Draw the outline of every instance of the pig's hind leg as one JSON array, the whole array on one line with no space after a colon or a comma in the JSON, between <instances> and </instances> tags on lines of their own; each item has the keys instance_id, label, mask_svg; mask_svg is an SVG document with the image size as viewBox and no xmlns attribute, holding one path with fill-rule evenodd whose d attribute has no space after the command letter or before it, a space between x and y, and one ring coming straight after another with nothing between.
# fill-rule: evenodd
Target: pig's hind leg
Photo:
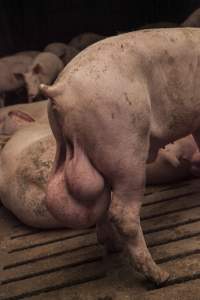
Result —
<instances>
[{"instance_id":1,"label":"pig's hind leg","mask_svg":"<svg viewBox=\"0 0 200 300\"><path fill-rule=\"evenodd\" d=\"M110 183L112 190L112 197L109 212L110 221L113 223L121 237L125 247L129 254L133 266L146 277L157 284L160 284L168 280L169 274L162 270L153 260L147 248L140 222L140 209L144 190L145 180L146 161L148 153L148 149L149 145L147 136L140 138L135 138L133 142L126 138L128 134L122 133L119 137L120 140L117 148L114 144L112 151L112 159L109 157L106 161L109 175L107 177ZM106 155L104 155L104 163L105 161ZM109 234L107 239L110 239Z\"/></svg>"}]
</instances>

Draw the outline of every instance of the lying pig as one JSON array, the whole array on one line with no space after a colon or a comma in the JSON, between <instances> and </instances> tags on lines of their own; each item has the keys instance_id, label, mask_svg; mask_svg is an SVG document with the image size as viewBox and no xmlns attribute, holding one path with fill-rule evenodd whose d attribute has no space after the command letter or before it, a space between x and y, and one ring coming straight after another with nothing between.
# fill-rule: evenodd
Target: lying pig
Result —
<instances>
[{"instance_id":1,"label":"lying pig","mask_svg":"<svg viewBox=\"0 0 200 300\"><path fill-rule=\"evenodd\" d=\"M73 38L73 39L67 44L75 48L80 51L81 51L90 45L99 41L105 38L104 36L94 33L90 33L91 32L87 33L83 33Z\"/></svg>"},{"instance_id":2,"label":"lying pig","mask_svg":"<svg viewBox=\"0 0 200 300\"><path fill-rule=\"evenodd\" d=\"M159 184L170 183L189 178L191 175L200 177L200 153L192 135L188 135L188 136L178 140L173 143L169 144L163 148L159 149L158 154L154 162L147 164L146 171L146 184Z\"/></svg>"},{"instance_id":3,"label":"lying pig","mask_svg":"<svg viewBox=\"0 0 200 300\"><path fill-rule=\"evenodd\" d=\"M181 27L200 27L200 8L199 8L193 12L185 21L180 24Z\"/></svg>"},{"instance_id":4,"label":"lying pig","mask_svg":"<svg viewBox=\"0 0 200 300\"><path fill-rule=\"evenodd\" d=\"M73 47L65 44L63 43L52 43L48 45L44 48L45 53L46 52L49 52L54 54L60 58L63 62L65 66L74 56L76 56L79 52L79 51Z\"/></svg>"},{"instance_id":5,"label":"lying pig","mask_svg":"<svg viewBox=\"0 0 200 300\"><path fill-rule=\"evenodd\" d=\"M31 64L34 58L34 57L33 53L31 56L29 52L21 52L14 55L13 55L1 58L0 61L0 105L2 108L5 104L5 94L12 91L15 91L22 87L24 84L23 78L19 77L18 74L24 72L26 72Z\"/></svg>"},{"instance_id":6,"label":"lying pig","mask_svg":"<svg viewBox=\"0 0 200 300\"><path fill-rule=\"evenodd\" d=\"M169 274L156 265L147 248L140 223L140 209L144 190L146 162L154 161L159 149L170 143L191 133L199 147L200 143L200 87L199 83L200 69L199 59L200 55L200 30L191 28L143 30L120 35L103 40L84 50L67 65L53 86L41 85L41 90L51 101L49 108L49 119L57 144L56 156L47 188L46 205L56 219L71 228L90 227L96 223L100 231L105 228L104 224L110 225L110 232L114 225L124 241L133 265L148 278L158 284L164 282L169 278ZM107 235L110 240L115 237L112 233Z\"/></svg>"},{"instance_id":7,"label":"lying pig","mask_svg":"<svg viewBox=\"0 0 200 300\"><path fill-rule=\"evenodd\" d=\"M28 97L28 101L31 102L37 97L39 96L39 85L42 83L50 84L54 81L64 66L62 62L55 54L47 52L43 52L36 56L36 57L30 66L27 72L18 73L18 77L22 76L21 77L25 82L27 89Z\"/></svg>"},{"instance_id":8,"label":"lying pig","mask_svg":"<svg viewBox=\"0 0 200 300\"><path fill-rule=\"evenodd\" d=\"M2 204L12 212L24 223L31 226L41 228L50 228L61 227L60 222L56 220L46 208L45 203L45 195L46 185L55 152L55 141L53 137L48 124L42 124L35 123L17 131L6 144L3 148L0 154L0 196Z\"/></svg>"},{"instance_id":9,"label":"lying pig","mask_svg":"<svg viewBox=\"0 0 200 300\"><path fill-rule=\"evenodd\" d=\"M0 135L11 135L16 131L21 128L27 125L36 121L36 122L41 123L48 123L47 112L47 102L49 102L45 100L43 101L38 101L40 102L22 104L14 105L5 107L0 110Z\"/></svg>"}]
</instances>

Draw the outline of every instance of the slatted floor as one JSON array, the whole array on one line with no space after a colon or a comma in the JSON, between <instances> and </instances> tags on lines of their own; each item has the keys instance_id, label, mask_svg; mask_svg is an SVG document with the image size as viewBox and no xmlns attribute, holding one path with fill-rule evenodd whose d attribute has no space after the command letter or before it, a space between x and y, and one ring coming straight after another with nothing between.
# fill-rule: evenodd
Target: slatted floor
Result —
<instances>
[{"instance_id":1,"label":"slatted floor","mask_svg":"<svg viewBox=\"0 0 200 300\"><path fill-rule=\"evenodd\" d=\"M147 189L142 210L142 224L146 240L153 256L157 263L170 272L171 278L163 288L157 288L143 279L143 277L132 270L123 254L116 254L106 257L103 248L98 244L94 229L82 230L59 230L45 231L33 229L22 225L1 206L0 213L0 300L27 299L37 300L42 299L74 299L85 300L89 299L104 300L131 300L184 299L200 300L200 180L191 180L176 184Z\"/></svg>"}]
</instances>

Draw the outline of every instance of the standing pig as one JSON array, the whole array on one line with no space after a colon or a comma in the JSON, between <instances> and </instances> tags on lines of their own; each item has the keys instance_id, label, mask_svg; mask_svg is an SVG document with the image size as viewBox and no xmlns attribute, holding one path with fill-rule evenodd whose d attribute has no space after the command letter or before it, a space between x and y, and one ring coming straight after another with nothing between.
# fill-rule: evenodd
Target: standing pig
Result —
<instances>
[{"instance_id":1,"label":"standing pig","mask_svg":"<svg viewBox=\"0 0 200 300\"><path fill-rule=\"evenodd\" d=\"M199 8L193 12L184 22L179 25L182 27L200 27L200 8Z\"/></svg>"},{"instance_id":2,"label":"standing pig","mask_svg":"<svg viewBox=\"0 0 200 300\"><path fill-rule=\"evenodd\" d=\"M22 77L17 75L20 73L26 72L31 64L35 56L34 57L35 54L30 55L30 53L28 52L20 52L15 55L4 57L0 59L0 107L4 106L5 102L5 94L9 92L18 90L20 88L24 85L24 81Z\"/></svg>"},{"instance_id":3,"label":"standing pig","mask_svg":"<svg viewBox=\"0 0 200 300\"><path fill-rule=\"evenodd\" d=\"M65 66L74 56L76 56L79 52L79 51L73 47L65 44L63 43L52 43L48 45L44 48L45 53L46 52L49 52L54 54L60 58L63 62Z\"/></svg>"},{"instance_id":4,"label":"standing pig","mask_svg":"<svg viewBox=\"0 0 200 300\"><path fill-rule=\"evenodd\" d=\"M97 42L105 38L104 36L94 33L83 33L73 38L69 43L69 45L75 48L80 51L84 49L92 44Z\"/></svg>"},{"instance_id":5,"label":"standing pig","mask_svg":"<svg viewBox=\"0 0 200 300\"><path fill-rule=\"evenodd\" d=\"M158 284L165 282L169 278L169 274L162 270L153 260L147 248L140 223L140 210L144 190L146 163L155 160L159 149L170 143L191 133L199 147L200 143L200 87L199 83L200 71L199 59L200 55L200 30L191 28L170 28L138 31L120 35L106 39L89 47L73 59L71 63L67 65L53 86L41 85L41 90L51 101L49 108L49 119L57 144L56 156L50 178L48 182L46 203L53 216L66 226L73 228L89 227L97 223L99 231L111 222L110 232L113 226L121 236L129 253L133 265L148 278ZM113 233L108 235L108 242L112 242Z\"/></svg>"},{"instance_id":6,"label":"standing pig","mask_svg":"<svg viewBox=\"0 0 200 300\"><path fill-rule=\"evenodd\" d=\"M47 52L43 52L38 55L34 60L30 66L27 72L23 73L22 71L21 76L24 80L27 88L28 97L28 101L31 102L39 96L39 85L42 83L49 84L53 82L57 77L60 72L63 68L64 66L62 62L55 54ZM18 77L20 77L20 74L18 74Z\"/></svg>"}]
</instances>

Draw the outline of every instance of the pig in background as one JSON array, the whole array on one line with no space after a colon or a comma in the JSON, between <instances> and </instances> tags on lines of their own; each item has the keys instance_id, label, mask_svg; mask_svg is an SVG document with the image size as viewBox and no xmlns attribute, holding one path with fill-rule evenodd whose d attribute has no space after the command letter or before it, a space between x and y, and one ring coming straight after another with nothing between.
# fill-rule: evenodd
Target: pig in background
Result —
<instances>
[{"instance_id":1,"label":"pig in background","mask_svg":"<svg viewBox=\"0 0 200 300\"><path fill-rule=\"evenodd\" d=\"M18 72L18 78L21 78L25 83L27 91L28 97L28 101L31 102L40 96L40 92L39 87L41 83L47 83L51 84L57 77L58 75L62 70L64 66L63 63L55 54L47 52L43 52L36 56L36 57L26 72Z\"/></svg>"},{"instance_id":2,"label":"pig in background","mask_svg":"<svg viewBox=\"0 0 200 300\"><path fill-rule=\"evenodd\" d=\"M105 38L106 37L95 33L89 32L87 33L83 33L79 35L74 37L74 38L67 44L75 48L79 51L81 51L87 47Z\"/></svg>"},{"instance_id":3,"label":"pig in background","mask_svg":"<svg viewBox=\"0 0 200 300\"><path fill-rule=\"evenodd\" d=\"M200 8L199 8L193 12L185 21L180 24L181 27L200 27Z\"/></svg>"},{"instance_id":4,"label":"pig in background","mask_svg":"<svg viewBox=\"0 0 200 300\"><path fill-rule=\"evenodd\" d=\"M183 21L183 22L179 24L180 23L166 22L162 22L152 23L146 24L137 28L137 30L149 29L160 28L166 28L183 27L200 27L200 8L199 8L195 10Z\"/></svg>"},{"instance_id":5,"label":"pig in background","mask_svg":"<svg viewBox=\"0 0 200 300\"><path fill-rule=\"evenodd\" d=\"M71 61L73 57L75 57L79 52L77 49L69 45L67 45L63 43L50 43L52 44L48 44L44 49L44 52L49 52L54 54L59 57L62 61L64 65L65 65Z\"/></svg>"},{"instance_id":6,"label":"pig in background","mask_svg":"<svg viewBox=\"0 0 200 300\"><path fill-rule=\"evenodd\" d=\"M14 91L16 92L21 88L24 86L24 82L22 78L18 77L18 73L21 73L26 72L36 56L38 55L38 51L23 51L25 52L21 52L14 54L16 55L7 56L0 59L0 106L3 107L7 98L7 94Z\"/></svg>"}]
</instances>

